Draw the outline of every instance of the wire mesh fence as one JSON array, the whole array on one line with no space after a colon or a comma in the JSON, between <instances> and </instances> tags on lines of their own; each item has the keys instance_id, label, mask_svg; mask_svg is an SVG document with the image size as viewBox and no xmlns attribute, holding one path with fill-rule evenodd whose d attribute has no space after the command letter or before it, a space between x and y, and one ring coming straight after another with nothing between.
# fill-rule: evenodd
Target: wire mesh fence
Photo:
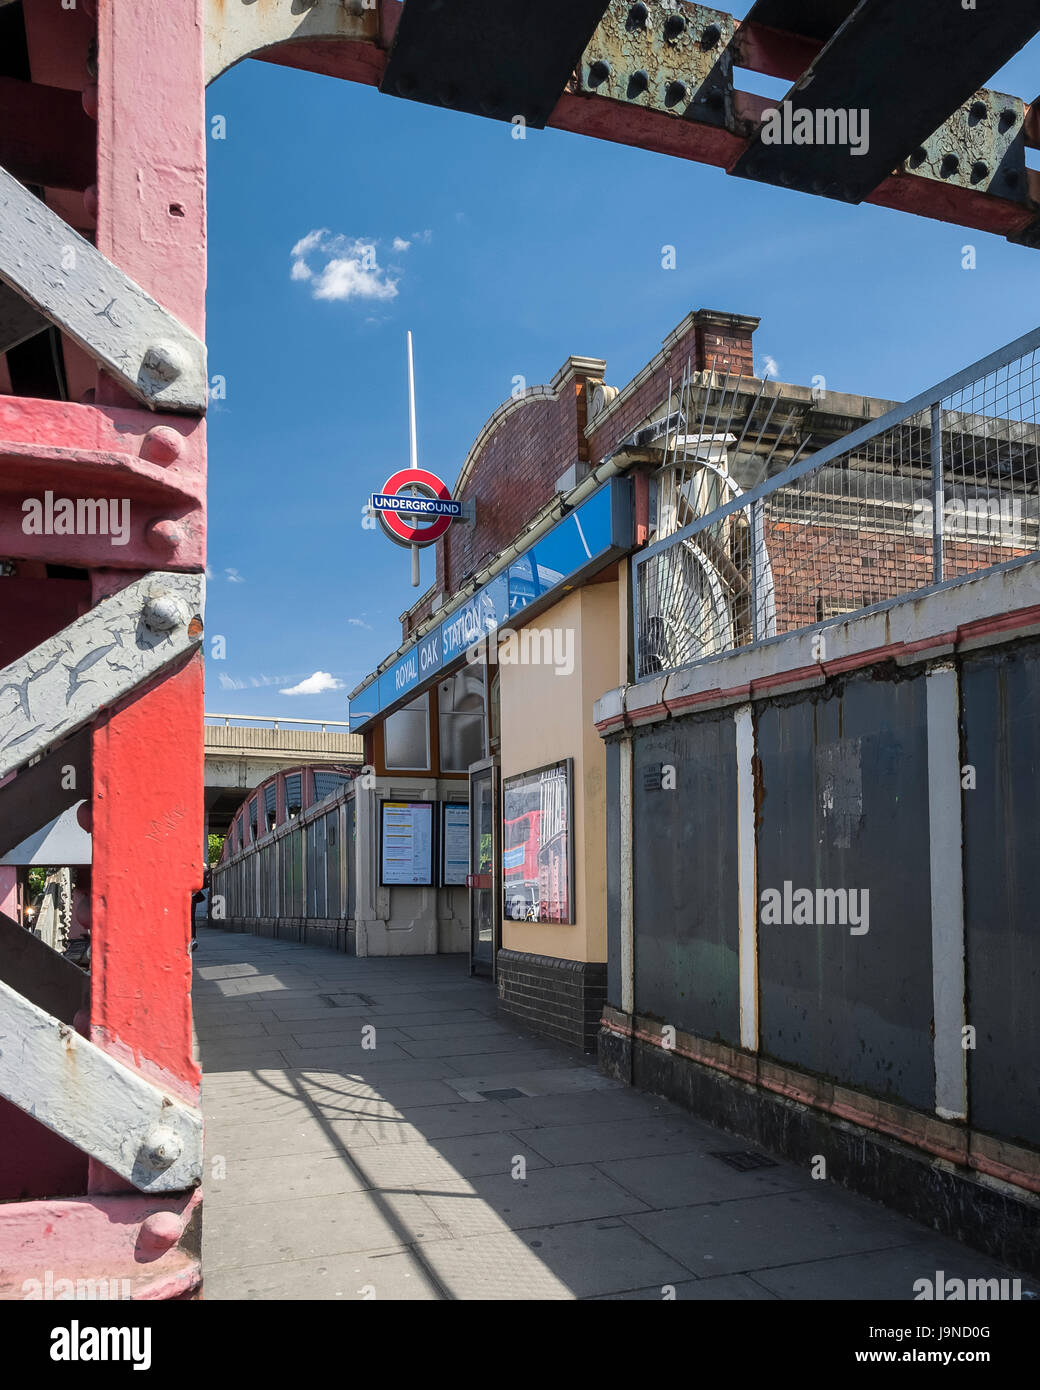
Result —
<instances>
[{"instance_id":1,"label":"wire mesh fence","mask_svg":"<svg viewBox=\"0 0 1040 1390\"><path fill-rule=\"evenodd\" d=\"M744 493L727 473L726 448L717 442L683 460L682 496L695 518L667 535L668 518L659 507L658 540L635 558L636 674L639 679L982 571L1032 553L1040 547L1040 329ZM726 479L727 489L700 486L698 470ZM664 478L657 491L664 498L675 485ZM697 500L731 497L710 509Z\"/></svg>"}]
</instances>

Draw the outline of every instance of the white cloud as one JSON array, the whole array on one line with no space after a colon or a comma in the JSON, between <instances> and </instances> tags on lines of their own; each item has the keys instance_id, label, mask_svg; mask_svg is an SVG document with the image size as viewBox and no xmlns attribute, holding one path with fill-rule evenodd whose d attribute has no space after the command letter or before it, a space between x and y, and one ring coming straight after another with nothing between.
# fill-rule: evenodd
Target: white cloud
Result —
<instances>
[{"instance_id":1,"label":"white cloud","mask_svg":"<svg viewBox=\"0 0 1040 1390\"><path fill-rule=\"evenodd\" d=\"M328 229L316 229L299 240L291 250L291 280L309 282L313 299L329 301L344 301L354 299L385 301L394 299L398 293L398 284L378 262L377 242L331 234ZM325 261L317 268L310 263L312 259ZM400 238L394 238L394 250L399 249Z\"/></svg>"},{"instance_id":2,"label":"white cloud","mask_svg":"<svg viewBox=\"0 0 1040 1390\"><path fill-rule=\"evenodd\" d=\"M229 583L244 583L245 581L240 575L236 568L225 568L224 573Z\"/></svg>"},{"instance_id":3,"label":"white cloud","mask_svg":"<svg viewBox=\"0 0 1040 1390\"><path fill-rule=\"evenodd\" d=\"M778 365L775 359L771 356L767 354L763 359L762 370L762 379L771 378L776 378L778 373Z\"/></svg>"},{"instance_id":4,"label":"white cloud","mask_svg":"<svg viewBox=\"0 0 1040 1390\"><path fill-rule=\"evenodd\" d=\"M352 617L347 620L348 624L360 627L369 630L373 630L371 625L359 618Z\"/></svg>"},{"instance_id":5,"label":"white cloud","mask_svg":"<svg viewBox=\"0 0 1040 1390\"><path fill-rule=\"evenodd\" d=\"M317 671L294 686L279 691L281 695L298 695L317 694L332 690L337 690L343 688L343 682L326 672Z\"/></svg>"},{"instance_id":6,"label":"white cloud","mask_svg":"<svg viewBox=\"0 0 1040 1390\"><path fill-rule=\"evenodd\" d=\"M245 688L245 682L234 679L222 672L219 676L219 683L222 690L239 690Z\"/></svg>"},{"instance_id":7,"label":"white cloud","mask_svg":"<svg viewBox=\"0 0 1040 1390\"><path fill-rule=\"evenodd\" d=\"M411 242L399 236L394 236L392 244L392 249L396 252L402 252L409 249Z\"/></svg>"}]
</instances>

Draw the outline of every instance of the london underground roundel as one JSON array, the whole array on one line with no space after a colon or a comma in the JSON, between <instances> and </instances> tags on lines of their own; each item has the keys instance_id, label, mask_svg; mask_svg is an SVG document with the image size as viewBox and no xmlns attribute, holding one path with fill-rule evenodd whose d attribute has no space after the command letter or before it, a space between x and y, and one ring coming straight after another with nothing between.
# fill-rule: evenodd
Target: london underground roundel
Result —
<instances>
[{"instance_id":1,"label":"london underground roundel","mask_svg":"<svg viewBox=\"0 0 1040 1390\"><path fill-rule=\"evenodd\" d=\"M426 469L408 467L395 472L387 481L382 491L371 496L370 506L375 510L384 533L397 544L424 546L431 544L445 534L453 521L462 515L462 504L453 500L449 488L440 478Z\"/></svg>"}]
</instances>

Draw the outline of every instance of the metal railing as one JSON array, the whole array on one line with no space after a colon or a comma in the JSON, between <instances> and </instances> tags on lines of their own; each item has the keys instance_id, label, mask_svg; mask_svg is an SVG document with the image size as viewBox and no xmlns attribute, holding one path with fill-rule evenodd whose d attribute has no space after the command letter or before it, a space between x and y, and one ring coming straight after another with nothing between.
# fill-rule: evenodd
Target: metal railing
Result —
<instances>
[{"instance_id":1,"label":"metal railing","mask_svg":"<svg viewBox=\"0 0 1040 1390\"><path fill-rule=\"evenodd\" d=\"M257 716L211 713L207 712L204 717L206 721L223 721L224 728L231 727L231 720L259 723L269 726L277 732L280 725L302 725L319 727L324 734L329 728L339 728L350 729L350 721L315 720L281 717Z\"/></svg>"},{"instance_id":2,"label":"metal railing","mask_svg":"<svg viewBox=\"0 0 1040 1390\"><path fill-rule=\"evenodd\" d=\"M691 513L695 519L659 538L633 558L637 680L975 574L1029 554L1040 548L1040 329L1035 330L744 493L732 480L718 434L683 462L682 481L677 486L674 467L657 491L684 505L667 510L672 523ZM716 484L724 475L731 501Z\"/></svg>"}]
</instances>

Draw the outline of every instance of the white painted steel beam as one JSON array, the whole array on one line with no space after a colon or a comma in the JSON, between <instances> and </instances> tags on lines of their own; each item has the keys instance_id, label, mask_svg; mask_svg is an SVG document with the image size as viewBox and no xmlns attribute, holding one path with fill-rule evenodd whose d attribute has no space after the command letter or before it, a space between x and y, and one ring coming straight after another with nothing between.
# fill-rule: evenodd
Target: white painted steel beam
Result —
<instances>
[{"instance_id":1,"label":"white painted steel beam","mask_svg":"<svg viewBox=\"0 0 1040 1390\"><path fill-rule=\"evenodd\" d=\"M741 1047L757 1052L759 1037L758 1000L758 922L754 772L755 741L752 705L746 704L735 710L737 796L738 914L739 1019Z\"/></svg>"},{"instance_id":2,"label":"white painted steel beam","mask_svg":"<svg viewBox=\"0 0 1040 1390\"><path fill-rule=\"evenodd\" d=\"M140 1192L155 1193L179 1191L198 1185L202 1176L202 1113L176 1100L117 1061L60 1020L42 1010L0 980L0 1095L132 1184Z\"/></svg>"},{"instance_id":3,"label":"white painted steel beam","mask_svg":"<svg viewBox=\"0 0 1040 1390\"><path fill-rule=\"evenodd\" d=\"M957 671L950 662L931 667L926 677L926 695L934 1036L935 1112L944 1119L964 1119L967 1115L967 1054L963 1046L966 977L963 881L963 835L959 719L959 683Z\"/></svg>"},{"instance_id":4,"label":"white painted steel beam","mask_svg":"<svg viewBox=\"0 0 1040 1390\"><path fill-rule=\"evenodd\" d=\"M202 643L203 576L157 571L125 587L0 672L0 778L32 759Z\"/></svg>"},{"instance_id":5,"label":"white painted steel beam","mask_svg":"<svg viewBox=\"0 0 1040 1390\"><path fill-rule=\"evenodd\" d=\"M207 409L208 397L206 350L201 340L4 169L0 167L0 277L31 306L66 333L138 400L153 409L201 414Z\"/></svg>"}]
</instances>

